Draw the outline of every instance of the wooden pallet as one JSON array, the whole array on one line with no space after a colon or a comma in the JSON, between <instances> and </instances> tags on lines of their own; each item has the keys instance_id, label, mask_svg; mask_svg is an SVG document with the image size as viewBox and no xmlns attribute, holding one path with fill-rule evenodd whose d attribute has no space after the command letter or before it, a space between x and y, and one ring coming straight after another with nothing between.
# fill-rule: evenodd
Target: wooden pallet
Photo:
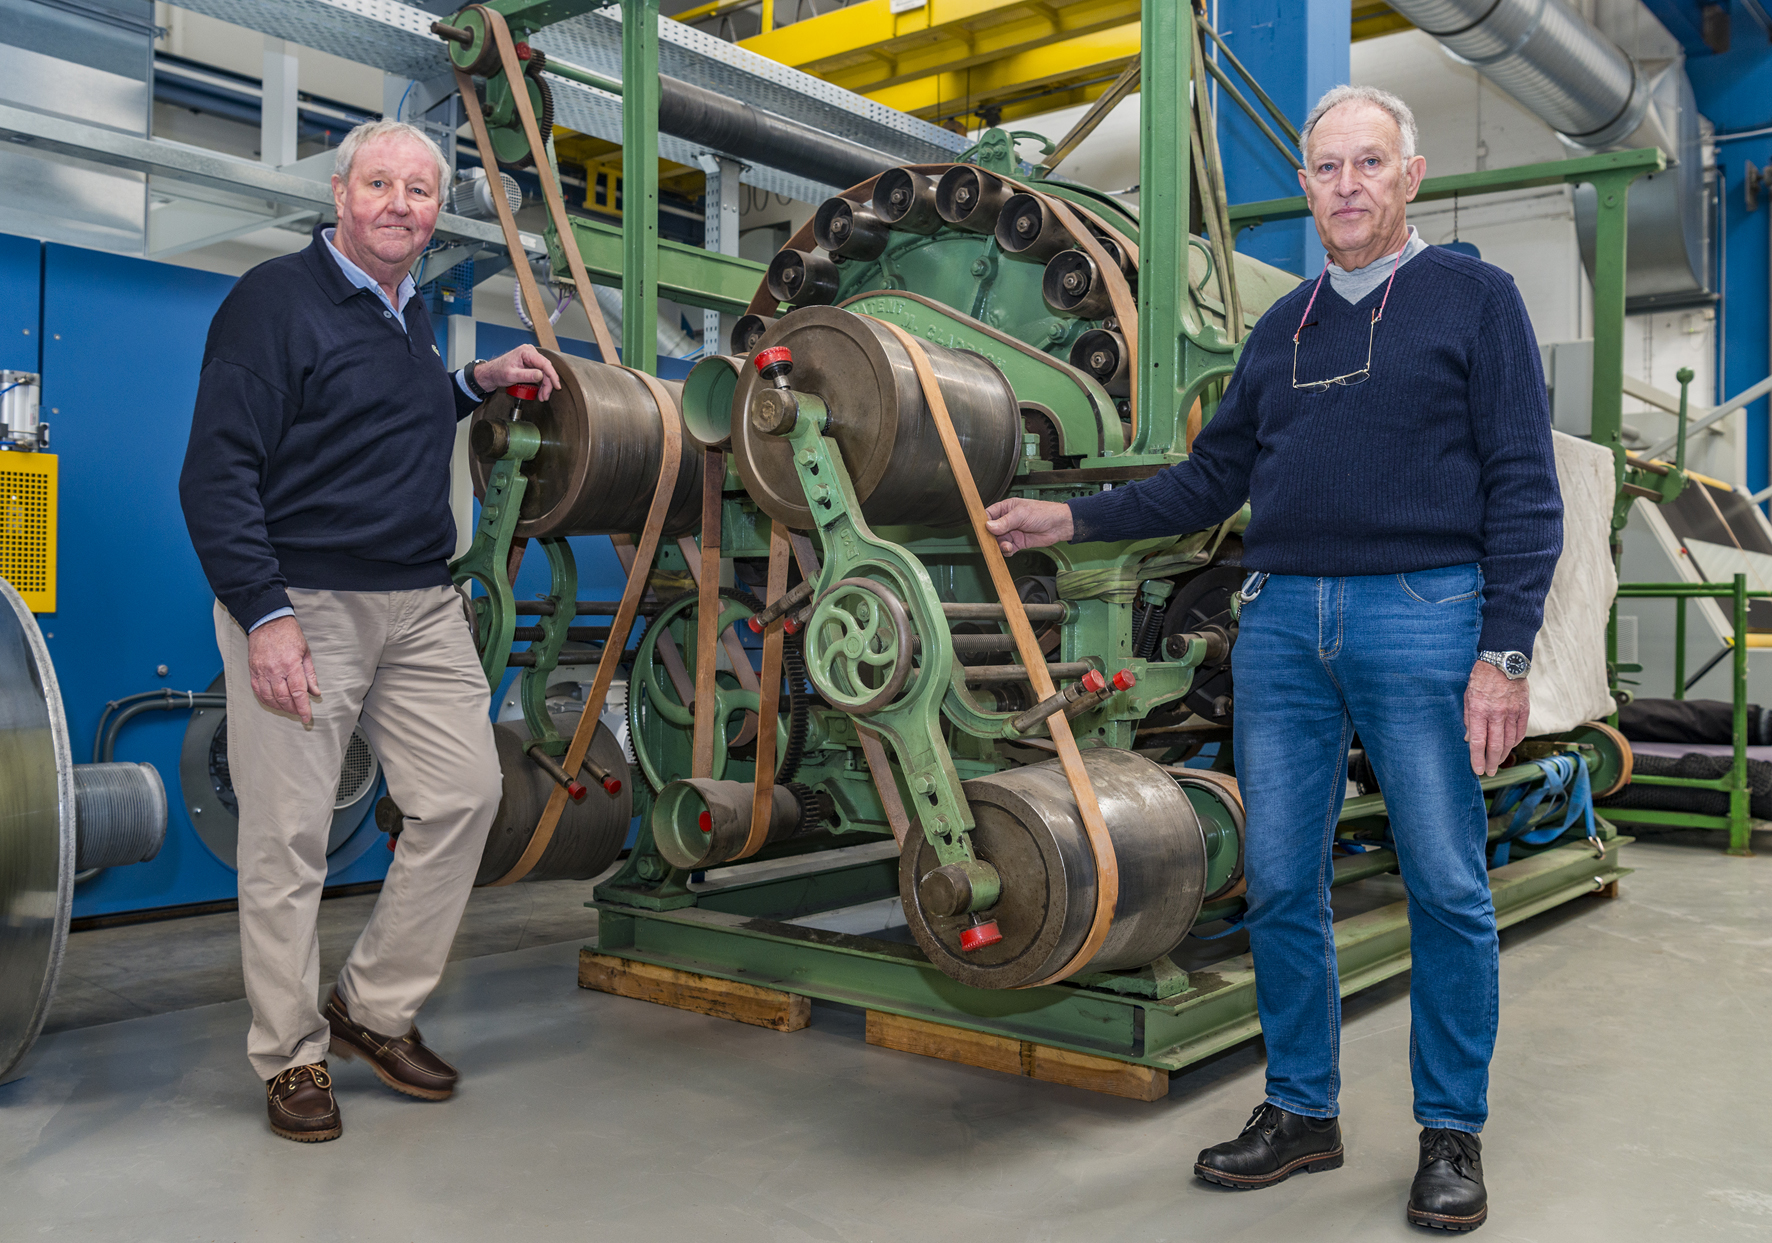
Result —
<instances>
[{"instance_id":1,"label":"wooden pallet","mask_svg":"<svg viewBox=\"0 0 1772 1243\"><path fill-rule=\"evenodd\" d=\"M582 948L579 963L579 986L587 988L786 1032L797 1031L810 1025L810 999L804 996L758 986L711 977L647 963L598 954Z\"/></svg>"},{"instance_id":2,"label":"wooden pallet","mask_svg":"<svg viewBox=\"0 0 1772 1243\"><path fill-rule=\"evenodd\" d=\"M1170 1081L1166 1070L893 1014L869 1010L866 1022L866 1041L874 1045L1146 1102L1160 1099L1168 1094Z\"/></svg>"},{"instance_id":3,"label":"wooden pallet","mask_svg":"<svg viewBox=\"0 0 1772 1243\"><path fill-rule=\"evenodd\" d=\"M1169 1077L1165 1070L870 1009L866 1016L866 1040L873 1045L1142 1101L1153 1101L1168 1095ZM582 948L579 963L579 986L786 1032L801 1030L810 1024L810 999L802 995L602 954Z\"/></svg>"}]
</instances>

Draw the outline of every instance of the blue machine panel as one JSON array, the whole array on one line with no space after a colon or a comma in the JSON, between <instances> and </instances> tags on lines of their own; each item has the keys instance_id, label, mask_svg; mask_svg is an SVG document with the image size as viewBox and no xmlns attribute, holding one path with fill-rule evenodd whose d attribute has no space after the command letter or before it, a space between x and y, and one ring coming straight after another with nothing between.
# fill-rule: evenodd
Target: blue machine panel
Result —
<instances>
[{"instance_id":1,"label":"blue machine panel","mask_svg":"<svg viewBox=\"0 0 1772 1243\"><path fill-rule=\"evenodd\" d=\"M0 370L38 371L41 337L41 271L43 244L35 240L0 234Z\"/></svg>"}]
</instances>

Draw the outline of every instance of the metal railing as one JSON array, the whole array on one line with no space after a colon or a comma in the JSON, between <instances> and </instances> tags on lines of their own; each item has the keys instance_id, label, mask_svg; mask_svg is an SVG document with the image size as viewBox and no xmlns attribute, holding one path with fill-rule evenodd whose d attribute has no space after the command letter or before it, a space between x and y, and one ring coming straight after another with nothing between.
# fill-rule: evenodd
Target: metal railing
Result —
<instances>
[{"instance_id":1,"label":"metal railing","mask_svg":"<svg viewBox=\"0 0 1772 1243\"><path fill-rule=\"evenodd\" d=\"M1684 642L1686 602L1700 597L1732 600L1733 761L1729 773L1721 778L1691 778L1634 774L1632 784L1675 787L1722 792L1729 796L1729 814L1721 816L1697 812L1639 808L1606 808L1602 814L1614 822L1726 831L1729 835L1728 854L1742 856L1751 854L1746 744L1747 732L1747 627L1749 598L1772 598L1772 591L1748 591L1745 574L1737 573L1731 585L1712 583L1620 583L1616 599L1671 599L1676 601L1676 698L1684 698Z\"/></svg>"}]
</instances>

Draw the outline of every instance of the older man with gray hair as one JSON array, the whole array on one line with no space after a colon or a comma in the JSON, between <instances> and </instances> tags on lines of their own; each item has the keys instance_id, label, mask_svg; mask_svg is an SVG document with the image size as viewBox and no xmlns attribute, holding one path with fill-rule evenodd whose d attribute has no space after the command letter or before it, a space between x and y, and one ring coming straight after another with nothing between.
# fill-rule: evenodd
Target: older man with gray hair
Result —
<instances>
[{"instance_id":1,"label":"older man with gray hair","mask_svg":"<svg viewBox=\"0 0 1772 1243\"><path fill-rule=\"evenodd\" d=\"M229 768L239 807L239 903L245 983L254 1016L247 1044L275 1134L305 1143L336 1138L343 1130L325 1056L362 1057L389 1088L426 1100L450 1097L458 1073L424 1044L413 1022L445 963L502 790L485 680L447 562L457 539L447 496L455 426L497 386L539 384L544 400L559 381L551 364L529 345L449 374L409 269L431 239L450 169L438 146L414 126L384 120L355 128L339 146L332 183L338 224L317 227L306 250L261 264L242 277L212 320L180 489L188 530L217 600L214 619L226 677ZM377 904L321 1013L317 922L336 784L346 746L359 722L382 763L390 792L405 812L404 829Z\"/></svg>"},{"instance_id":2,"label":"older man with gray hair","mask_svg":"<svg viewBox=\"0 0 1772 1243\"><path fill-rule=\"evenodd\" d=\"M1273 305L1251 333L1217 411L1186 461L1147 480L1063 503L1010 499L991 507L991 529L1008 552L1064 541L1121 540L1208 529L1250 501L1240 631L1234 651L1234 761L1247 812L1248 919L1268 1065L1266 1097L1239 1136L1199 1154L1197 1176L1238 1190L1271 1186L1297 1172L1339 1168L1339 994L1329 877L1351 741L1357 733L1382 788L1408 899L1413 962L1411 1064L1421 1149L1406 1214L1418 1226L1465 1232L1487 1219L1479 1142L1498 1015L1498 940L1486 869L1487 810L1477 776L1494 771L1525 733L1529 659L1561 543L1561 513L1547 401L1534 334L1512 279L1482 261L1424 243L1405 218L1425 171L1410 109L1383 90L1343 86L1326 93L1305 121L1300 179L1328 259L1323 273Z\"/></svg>"}]
</instances>

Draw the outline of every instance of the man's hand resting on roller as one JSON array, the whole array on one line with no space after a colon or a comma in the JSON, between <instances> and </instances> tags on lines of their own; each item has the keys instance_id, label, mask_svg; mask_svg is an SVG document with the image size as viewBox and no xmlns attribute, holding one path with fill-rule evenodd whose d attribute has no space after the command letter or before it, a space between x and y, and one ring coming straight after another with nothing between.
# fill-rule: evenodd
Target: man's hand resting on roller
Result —
<instances>
[{"instance_id":1,"label":"man's hand resting on roller","mask_svg":"<svg viewBox=\"0 0 1772 1243\"><path fill-rule=\"evenodd\" d=\"M1003 553L1010 554L1072 540L1074 533L1072 511L1066 503L1011 497L988 507L986 529L997 538Z\"/></svg>"}]
</instances>

